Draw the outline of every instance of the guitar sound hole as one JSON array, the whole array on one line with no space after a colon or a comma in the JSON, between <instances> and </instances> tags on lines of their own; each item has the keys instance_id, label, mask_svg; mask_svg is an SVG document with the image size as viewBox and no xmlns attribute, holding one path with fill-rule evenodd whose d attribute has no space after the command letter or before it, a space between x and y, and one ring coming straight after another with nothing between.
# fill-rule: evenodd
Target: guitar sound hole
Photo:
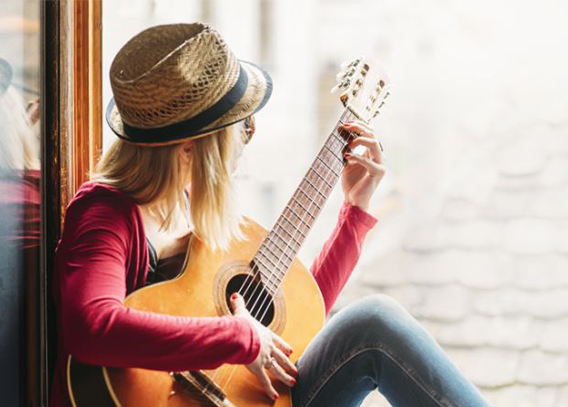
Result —
<instances>
[{"instance_id":1,"label":"guitar sound hole","mask_svg":"<svg viewBox=\"0 0 568 407\"><path fill-rule=\"evenodd\" d=\"M230 279L227 286L226 295L226 301L230 310L230 296L236 292L242 295L245 301L247 308L251 315L261 322L263 325L267 326L274 320L274 304L272 296L262 283L257 279L248 274L238 274Z\"/></svg>"}]
</instances>

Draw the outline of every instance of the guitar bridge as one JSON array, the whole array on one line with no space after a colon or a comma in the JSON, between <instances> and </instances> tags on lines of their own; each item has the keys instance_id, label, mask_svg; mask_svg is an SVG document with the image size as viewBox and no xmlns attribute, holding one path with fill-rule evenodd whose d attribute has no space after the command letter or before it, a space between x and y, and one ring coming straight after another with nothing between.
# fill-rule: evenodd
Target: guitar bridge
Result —
<instances>
[{"instance_id":1,"label":"guitar bridge","mask_svg":"<svg viewBox=\"0 0 568 407\"><path fill-rule=\"evenodd\" d=\"M183 389L193 396L196 401L201 405L205 407L235 407L226 396L224 392L205 374L199 371L187 371L185 372L172 372L170 373L174 380L183 387Z\"/></svg>"}]
</instances>

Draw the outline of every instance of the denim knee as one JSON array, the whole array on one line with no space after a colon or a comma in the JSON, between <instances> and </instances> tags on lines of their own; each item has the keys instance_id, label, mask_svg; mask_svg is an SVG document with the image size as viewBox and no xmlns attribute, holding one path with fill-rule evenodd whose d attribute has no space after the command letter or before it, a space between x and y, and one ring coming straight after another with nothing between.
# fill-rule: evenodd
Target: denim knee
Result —
<instances>
[{"instance_id":1,"label":"denim knee","mask_svg":"<svg viewBox=\"0 0 568 407\"><path fill-rule=\"evenodd\" d=\"M408 340L418 334L423 335L425 332L416 320L395 300L387 295L379 294L375 294L363 298L355 302L338 312L336 317L341 319L343 330L348 337L356 338L362 346L373 344L380 344L390 347L398 346L403 342Z\"/></svg>"}]
</instances>

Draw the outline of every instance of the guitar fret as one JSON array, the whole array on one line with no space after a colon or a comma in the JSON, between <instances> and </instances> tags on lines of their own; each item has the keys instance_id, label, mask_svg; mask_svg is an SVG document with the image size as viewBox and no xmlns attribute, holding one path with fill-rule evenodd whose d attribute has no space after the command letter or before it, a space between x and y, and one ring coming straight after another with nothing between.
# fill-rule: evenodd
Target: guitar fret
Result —
<instances>
[{"instance_id":1,"label":"guitar fret","mask_svg":"<svg viewBox=\"0 0 568 407\"><path fill-rule=\"evenodd\" d=\"M327 150L331 152L332 156L336 158L340 161L342 162L343 161L342 157L341 157L335 153L335 151L331 149L331 148L326 145L328 144L324 144L324 146Z\"/></svg>"},{"instance_id":2,"label":"guitar fret","mask_svg":"<svg viewBox=\"0 0 568 407\"><path fill-rule=\"evenodd\" d=\"M280 240L286 244L287 244L287 241L281 236L277 234L276 235ZM293 261L293 257L289 255L286 252L287 257L290 262ZM298 250L301 246L301 244L295 241L294 242L298 244ZM295 249L292 248L293 247L287 246L291 248L293 252L295 252ZM274 244L277 244L274 242L273 240Z\"/></svg>"},{"instance_id":3,"label":"guitar fret","mask_svg":"<svg viewBox=\"0 0 568 407\"><path fill-rule=\"evenodd\" d=\"M259 258L255 257L255 261L252 262L253 266L257 269L261 277L261 281L263 282L264 287L268 288L267 284L271 284L274 288L274 290L270 290L271 293L274 294L277 292L278 284L282 281L275 275L269 272L269 268L265 266ZM266 272L263 272L262 268L255 262L260 261L266 269ZM275 280L271 277L275 277L276 282Z\"/></svg>"},{"instance_id":4,"label":"guitar fret","mask_svg":"<svg viewBox=\"0 0 568 407\"><path fill-rule=\"evenodd\" d=\"M322 179L327 186L332 189L333 189L333 185L332 185L320 174L312 167L311 169L318 177Z\"/></svg>"},{"instance_id":5,"label":"guitar fret","mask_svg":"<svg viewBox=\"0 0 568 407\"><path fill-rule=\"evenodd\" d=\"M341 146L343 147L347 144L344 138L343 138L337 134L336 135L333 131L331 134L337 141L339 141Z\"/></svg>"},{"instance_id":6,"label":"guitar fret","mask_svg":"<svg viewBox=\"0 0 568 407\"><path fill-rule=\"evenodd\" d=\"M301 184L300 187L297 189L301 192L316 206L318 210L321 210L321 208L311 197L311 196L306 193L301 187Z\"/></svg>"},{"instance_id":7,"label":"guitar fret","mask_svg":"<svg viewBox=\"0 0 568 407\"><path fill-rule=\"evenodd\" d=\"M309 224L299 215L288 205L286 205L286 208L290 210L297 218L309 228L311 225Z\"/></svg>"},{"instance_id":8,"label":"guitar fret","mask_svg":"<svg viewBox=\"0 0 568 407\"><path fill-rule=\"evenodd\" d=\"M271 277L270 271L269 273L270 268L265 265L260 258L256 257L255 256L254 265L257 269L261 277L261 280L263 283L268 282L274 283L270 277ZM256 262L256 261L260 262L265 268L267 270L266 273L262 271L262 269ZM275 289L277 289L277 287L275 284Z\"/></svg>"},{"instance_id":9,"label":"guitar fret","mask_svg":"<svg viewBox=\"0 0 568 407\"><path fill-rule=\"evenodd\" d=\"M297 246L301 246L301 243L296 240L295 239L285 228L280 225L279 224L280 229L287 233L293 241L299 245ZM285 242L286 242L277 232L276 235L277 236L282 240Z\"/></svg>"},{"instance_id":10,"label":"guitar fret","mask_svg":"<svg viewBox=\"0 0 568 407\"><path fill-rule=\"evenodd\" d=\"M284 214L284 211L281 215L281 219L279 221L280 226L281 224L281 229L286 231L288 234L288 235L292 236L299 230L295 227L297 226L287 218ZM292 226L291 231L290 229L284 226L283 221L287 221L289 225L291 225Z\"/></svg>"},{"instance_id":11,"label":"guitar fret","mask_svg":"<svg viewBox=\"0 0 568 407\"><path fill-rule=\"evenodd\" d=\"M287 240L285 240L281 237L274 230L274 233L271 233L267 235L266 239L270 240L273 244L283 252L287 254L286 249L290 249L293 253L295 249L296 250L293 246L291 246ZM278 236L280 239L284 244L284 249L275 241L272 238L272 236ZM300 246L301 244L292 238L292 242Z\"/></svg>"},{"instance_id":12,"label":"guitar fret","mask_svg":"<svg viewBox=\"0 0 568 407\"><path fill-rule=\"evenodd\" d=\"M323 200L327 199L327 196L322 193L319 189L306 177L304 180L318 193L325 199Z\"/></svg>"},{"instance_id":13,"label":"guitar fret","mask_svg":"<svg viewBox=\"0 0 568 407\"><path fill-rule=\"evenodd\" d=\"M268 256L263 252L262 253L262 248L265 246L261 246L258 252L268 261L272 264L272 266L276 267L276 264L272 262ZM266 269L269 269L265 264L261 262L263 265L264 266L268 268Z\"/></svg>"},{"instance_id":14,"label":"guitar fret","mask_svg":"<svg viewBox=\"0 0 568 407\"><path fill-rule=\"evenodd\" d=\"M278 287L280 280L275 276L273 276L277 278L275 280L271 278L273 275L269 273L267 274L261 272L261 275L265 278L262 281L264 289L265 288L267 288L270 293L273 294L275 293ZM273 287L271 289L269 285Z\"/></svg>"},{"instance_id":15,"label":"guitar fret","mask_svg":"<svg viewBox=\"0 0 568 407\"><path fill-rule=\"evenodd\" d=\"M311 218L315 220L316 218L316 217L312 215L306 207L298 200L293 196L292 199L294 201L308 214Z\"/></svg>"},{"instance_id":16,"label":"guitar fret","mask_svg":"<svg viewBox=\"0 0 568 407\"><path fill-rule=\"evenodd\" d=\"M286 214L282 213L282 217L290 224L294 227L296 232L298 232L301 236L305 238L305 236L300 230L295 227L295 223L294 223L284 215Z\"/></svg>"},{"instance_id":17,"label":"guitar fret","mask_svg":"<svg viewBox=\"0 0 568 407\"><path fill-rule=\"evenodd\" d=\"M285 249L283 249L275 242L271 239L270 234L269 236L268 234L267 239L275 245L282 253L285 256L290 260L292 260L292 257L289 256ZM292 248L288 246L288 248Z\"/></svg>"},{"instance_id":18,"label":"guitar fret","mask_svg":"<svg viewBox=\"0 0 568 407\"><path fill-rule=\"evenodd\" d=\"M339 177L340 174L336 173L333 168L332 168L319 156L316 158L321 162L329 169L331 173L337 177Z\"/></svg>"}]
</instances>

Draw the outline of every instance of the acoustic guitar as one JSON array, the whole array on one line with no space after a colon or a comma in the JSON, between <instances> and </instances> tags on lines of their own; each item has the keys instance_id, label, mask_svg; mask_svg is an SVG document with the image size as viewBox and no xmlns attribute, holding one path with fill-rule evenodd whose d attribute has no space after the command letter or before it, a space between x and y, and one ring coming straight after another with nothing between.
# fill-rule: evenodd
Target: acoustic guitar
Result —
<instances>
[{"instance_id":1,"label":"acoustic guitar","mask_svg":"<svg viewBox=\"0 0 568 407\"><path fill-rule=\"evenodd\" d=\"M296 259L296 255L339 178L345 165L344 153L349 151L348 142L358 135L337 127L348 120L360 120L367 122L378 114L390 92L388 78L378 66L362 57L342 65L343 71L338 74L338 84L333 90L340 90L340 99L345 107L332 131L272 229L268 231L248 218L242 229L248 239L232 242L227 252L211 251L198 239L191 239L182 272L174 279L142 288L128 295L124 306L140 310L178 316L221 316L230 314L229 295L238 291L244 298L250 314L289 343L295 351L291 359L294 363L324 324L325 313L322 296L310 272ZM290 389L278 381L274 386L281 396L275 402L268 398L256 377L242 365L224 365L214 370L167 372L136 368L118 369L83 364L70 356L67 365L67 376L70 399L75 407L179 407L222 406L255 407L274 405L291 406Z\"/></svg>"}]
</instances>

